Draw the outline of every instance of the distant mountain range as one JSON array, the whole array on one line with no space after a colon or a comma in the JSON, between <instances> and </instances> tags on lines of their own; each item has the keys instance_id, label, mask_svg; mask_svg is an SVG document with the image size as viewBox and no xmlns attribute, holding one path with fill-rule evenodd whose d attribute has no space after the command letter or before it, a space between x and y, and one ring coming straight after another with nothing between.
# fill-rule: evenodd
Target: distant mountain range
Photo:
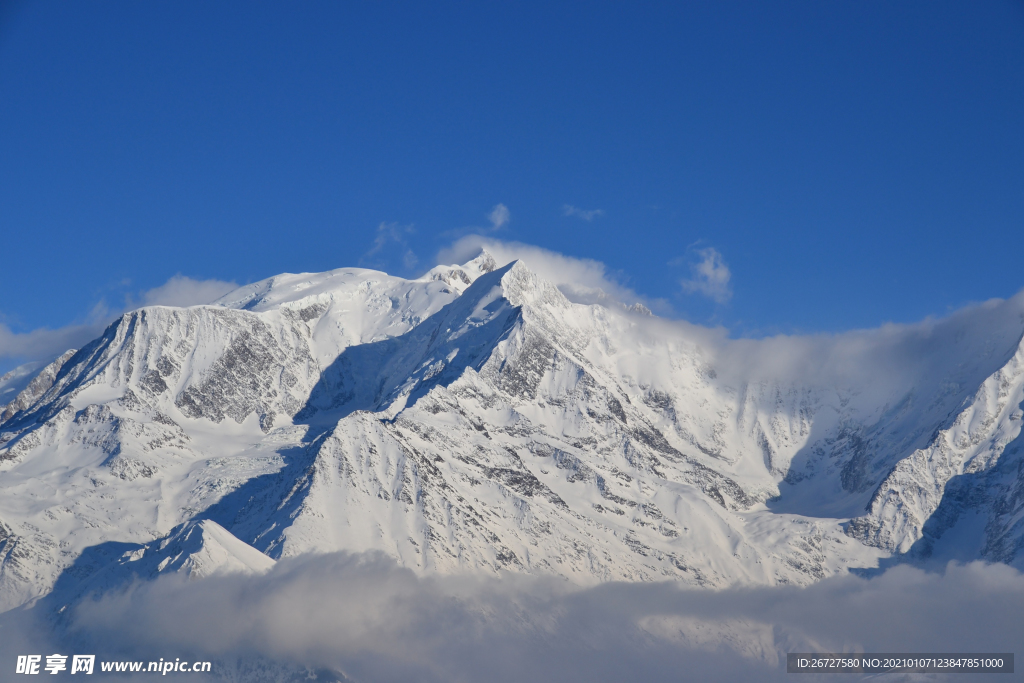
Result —
<instances>
[{"instance_id":1,"label":"distant mountain range","mask_svg":"<svg viewBox=\"0 0 1024 683\"><path fill-rule=\"evenodd\" d=\"M655 317L642 305L576 303L520 261L501 265L485 252L465 265L437 267L415 281L361 268L276 277L240 288L208 306L143 308L124 314L93 342L46 365L18 369L0 379L0 612L50 596L56 609L92 592L167 573L260 572L282 557L338 550L379 550L418 572L501 571L559 575L579 584L672 579L693 585L808 583L847 570L869 571L886 563L981 559L1021 565L1024 540L1024 442L1021 431L1024 390L1024 297L986 304L941 321L842 336L728 340L721 333Z\"/></svg>"}]
</instances>

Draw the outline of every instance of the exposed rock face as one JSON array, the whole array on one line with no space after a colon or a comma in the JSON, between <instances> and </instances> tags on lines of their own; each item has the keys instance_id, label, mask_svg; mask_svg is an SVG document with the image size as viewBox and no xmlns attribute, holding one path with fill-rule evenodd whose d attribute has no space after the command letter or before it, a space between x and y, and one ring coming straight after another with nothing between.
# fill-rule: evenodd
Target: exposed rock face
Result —
<instances>
[{"instance_id":1,"label":"exposed rock face","mask_svg":"<svg viewBox=\"0 0 1024 683\"><path fill-rule=\"evenodd\" d=\"M951 481L964 475L976 475L990 471L996 466L1010 444L1020 441L1022 416L1021 405L1024 400L1024 344L1022 344L1007 364L985 381L979 389L951 419L949 426L938 431L926 446L899 461L873 494L868 510L869 514L851 521L849 534L887 550L906 553L923 537L924 527L945 500L947 486ZM970 503L966 497L961 501L961 507ZM1019 447L1018 443L1010 452L1015 455ZM988 532L994 533L999 524ZM988 542L998 545L994 538Z\"/></svg>"},{"instance_id":2,"label":"exposed rock face","mask_svg":"<svg viewBox=\"0 0 1024 683\"><path fill-rule=\"evenodd\" d=\"M57 587L59 600L160 572L262 571L276 559L308 552L380 550L419 572L504 571L557 574L578 582L672 578L692 584L807 583L897 552L926 552L967 514L984 516L985 540L970 552L976 557L1015 562L1024 537L1024 484L1020 430L1024 369L1019 330L1008 324L977 348L945 327L907 347L961 345L960 363L943 361L881 391L836 381L809 381L742 369L745 356L704 348L685 327L619 307L575 304L519 262L500 266L485 254L465 265L438 267L416 282L351 268L314 275L284 275L238 289L214 305L185 308L150 307L126 314L89 345L46 366L4 410L0 422L0 610L23 604Z\"/></svg>"},{"instance_id":3,"label":"exposed rock face","mask_svg":"<svg viewBox=\"0 0 1024 683\"><path fill-rule=\"evenodd\" d=\"M34 403L51 388L59 372L66 362L75 355L75 349L67 351L46 366L34 376L24 389L17 394L15 398L0 409L0 423L6 421L15 414L25 410Z\"/></svg>"}]
</instances>

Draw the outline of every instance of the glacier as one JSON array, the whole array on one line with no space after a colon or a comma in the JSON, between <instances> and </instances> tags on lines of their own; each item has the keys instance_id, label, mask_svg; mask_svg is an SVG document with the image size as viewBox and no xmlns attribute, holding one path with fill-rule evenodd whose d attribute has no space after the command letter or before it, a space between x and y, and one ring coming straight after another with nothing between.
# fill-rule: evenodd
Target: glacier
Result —
<instances>
[{"instance_id":1,"label":"glacier","mask_svg":"<svg viewBox=\"0 0 1024 683\"><path fill-rule=\"evenodd\" d=\"M210 305L183 308L152 306L125 313L92 342L41 367L25 367L0 380L0 612L41 603L56 614L84 596L170 573L196 577L266 571L282 558L336 551L379 552L420 575L516 573L559 577L575 585L669 580L696 587L807 585L841 573L873 570L891 563L981 559L1020 566L1024 544L1024 343L1024 295L972 307L941 320L842 335L730 340L721 332L654 316L641 304L587 303L517 261L501 264L484 251L466 264L436 267L414 281L364 269L281 275L237 289Z\"/></svg>"}]
</instances>

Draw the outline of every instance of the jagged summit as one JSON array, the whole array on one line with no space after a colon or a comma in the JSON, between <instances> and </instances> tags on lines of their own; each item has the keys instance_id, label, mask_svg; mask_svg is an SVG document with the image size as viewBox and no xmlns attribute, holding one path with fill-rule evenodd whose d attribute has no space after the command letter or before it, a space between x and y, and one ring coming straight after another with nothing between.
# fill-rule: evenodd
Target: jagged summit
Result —
<instances>
[{"instance_id":1,"label":"jagged summit","mask_svg":"<svg viewBox=\"0 0 1024 683\"><path fill-rule=\"evenodd\" d=\"M846 368L817 375L765 370L756 359L780 340L707 348L687 327L651 317L646 309L574 303L520 260L500 265L485 251L463 265L435 267L414 281L356 268L270 278L235 290L210 306L142 308L125 314L93 342L38 371L0 411L0 609L22 605L58 586L62 605L87 592L166 572L260 571L278 558L332 550L381 551L419 572L510 571L558 575L576 582L673 579L689 584L806 583L888 557L945 556L962 521L984 519L977 547L955 546L960 555L1018 563L1022 544L1021 411L1024 389L1017 309L986 308L974 319L932 327L886 351L885 383ZM960 332L983 323L994 331L988 336Z\"/></svg>"},{"instance_id":2,"label":"jagged summit","mask_svg":"<svg viewBox=\"0 0 1024 683\"><path fill-rule=\"evenodd\" d=\"M496 270L499 266L493 257L487 251L482 249L480 254L464 264L448 266L439 265L430 270L422 276L420 280L435 280L444 282L461 293L467 287L483 274Z\"/></svg>"}]
</instances>

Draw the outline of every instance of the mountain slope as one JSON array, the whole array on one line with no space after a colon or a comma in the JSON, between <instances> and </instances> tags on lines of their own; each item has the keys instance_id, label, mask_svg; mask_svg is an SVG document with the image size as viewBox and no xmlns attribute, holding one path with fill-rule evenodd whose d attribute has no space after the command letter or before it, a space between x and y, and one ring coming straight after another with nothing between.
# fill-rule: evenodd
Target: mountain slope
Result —
<instances>
[{"instance_id":1,"label":"mountain slope","mask_svg":"<svg viewBox=\"0 0 1024 683\"><path fill-rule=\"evenodd\" d=\"M236 290L212 306L143 308L124 315L89 345L52 363L3 409L0 434L0 610L34 600L57 586L62 604L83 593L175 567L202 572L267 567L274 559L309 552L378 550L421 572L508 571L553 574L578 582L672 578L698 585L806 583L915 548L920 556L966 516L983 517L988 541L969 552L975 556L1014 562L1024 537L1023 480L1018 471L1022 391L1021 302L1015 300L904 334L835 341L717 342L705 332L622 307L576 304L520 262L500 266L484 254L465 265L439 267L413 282L357 268L277 277ZM798 358L800 373L775 367L786 354Z\"/></svg>"}]
</instances>

